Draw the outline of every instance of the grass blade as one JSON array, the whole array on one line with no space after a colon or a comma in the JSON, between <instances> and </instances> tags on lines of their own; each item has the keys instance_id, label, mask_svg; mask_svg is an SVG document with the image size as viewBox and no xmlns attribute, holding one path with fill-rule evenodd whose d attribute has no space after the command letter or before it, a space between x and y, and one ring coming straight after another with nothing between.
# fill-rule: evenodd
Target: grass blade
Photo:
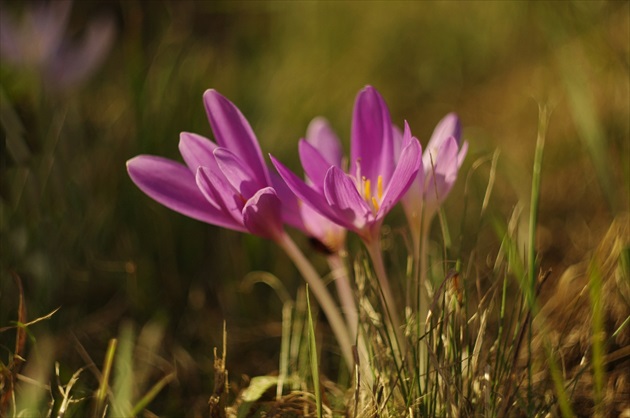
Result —
<instances>
[{"instance_id":1,"label":"grass blade","mask_svg":"<svg viewBox=\"0 0 630 418\"><path fill-rule=\"evenodd\" d=\"M102 416L109 390L109 380L117 346L118 340L114 338L110 340L107 349L103 366L103 374L96 395L96 401L92 416L96 418Z\"/></svg>"},{"instance_id":2,"label":"grass blade","mask_svg":"<svg viewBox=\"0 0 630 418\"><path fill-rule=\"evenodd\" d=\"M322 403L319 380L319 373L317 357L317 351L314 327L309 296L308 285L307 286L306 295L308 315L308 328L309 350L311 365L311 373L313 380L317 411L317 417L322 418Z\"/></svg>"}]
</instances>

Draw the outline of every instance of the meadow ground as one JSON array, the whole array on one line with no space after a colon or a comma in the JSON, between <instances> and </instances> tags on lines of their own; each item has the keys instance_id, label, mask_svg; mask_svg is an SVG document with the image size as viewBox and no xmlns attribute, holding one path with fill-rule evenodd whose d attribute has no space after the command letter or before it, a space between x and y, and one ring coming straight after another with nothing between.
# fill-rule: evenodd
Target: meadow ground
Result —
<instances>
[{"instance_id":1,"label":"meadow ground","mask_svg":"<svg viewBox=\"0 0 630 418\"><path fill-rule=\"evenodd\" d=\"M630 171L630 5L626 2L359 2L121 1L77 1L51 18L51 24L31 9L54 4L7 1L0 4L0 121L2 125L0 243L0 416L408 416L630 416L630 257L629 205ZM387 102L394 123L401 127L406 120L424 148L437 122L449 112L457 112L469 148L455 184L427 232L423 273L430 283L429 318L413 303L418 273L403 209L396 206L378 235L400 322L395 328L381 302L379 280L361 240L350 232L340 268L349 277L359 316L360 339L353 354L371 359L349 367L316 298L307 298L303 277L280 247L266 239L205 224L164 208L139 191L130 179L124 164L139 153L181 160L178 149L180 131L212 136L201 98L205 89L215 88L237 105L252 125L262 149L302 175L297 146L313 116L326 116L349 151L353 100L365 85L375 86ZM334 294L329 258L295 230L288 231Z\"/></svg>"}]
</instances>

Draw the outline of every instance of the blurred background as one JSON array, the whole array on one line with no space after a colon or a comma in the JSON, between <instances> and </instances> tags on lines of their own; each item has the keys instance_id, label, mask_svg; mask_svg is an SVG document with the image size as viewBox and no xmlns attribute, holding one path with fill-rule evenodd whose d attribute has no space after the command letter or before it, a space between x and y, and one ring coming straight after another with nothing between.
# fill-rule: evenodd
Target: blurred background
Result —
<instances>
[{"instance_id":1,"label":"blurred background","mask_svg":"<svg viewBox=\"0 0 630 418\"><path fill-rule=\"evenodd\" d=\"M280 278L292 296L303 282L285 255L265 240L193 221L158 205L138 190L126 174L125 161L139 154L153 154L180 160L177 146L181 130L212 137L201 98L205 89L214 88L234 102L249 120L265 153L271 153L300 173L296 144L313 116L327 117L348 149L352 107L356 93L367 83L377 87L387 102L396 125L406 121L424 146L437 122L448 112L458 112L470 149L455 188L444 205L452 240L449 256L468 265L475 251L474 271L484 271L500 245L492 221L506 222L515 208L527 209L540 106L550 109L543 173L539 235L540 264L559 273L590 252L613 219L628 210L630 135L630 5L622 1L502 2L356 2L122 1L76 1L65 9L56 2L1 2L1 200L0 328L16 320L19 294L14 276L21 278L30 321L61 307L53 317L29 328L33 339L51 336L55 339L55 356L70 373L87 363L80 347L100 366L109 339L117 336L122 324L130 324L138 332L149 324L161 330L160 354L178 367L178 382L169 386L158 410L176 410L191 402L204 406L212 389L212 348L221 345L223 320L228 326L228 369L233 380L277 370L282 304L273 290L261 284L246 292L242 279L252 271L268 271ZM480 215L494 153L498 152L494 187L486 216ZM13 349L15 333L0 333L3 357ZM324 258L309 250L304 238L296 237L324 273ZM405 223L399 212L388 219L394 230ZM434 240L442 239L436 222Z\"/></svg>"}]
</instances>

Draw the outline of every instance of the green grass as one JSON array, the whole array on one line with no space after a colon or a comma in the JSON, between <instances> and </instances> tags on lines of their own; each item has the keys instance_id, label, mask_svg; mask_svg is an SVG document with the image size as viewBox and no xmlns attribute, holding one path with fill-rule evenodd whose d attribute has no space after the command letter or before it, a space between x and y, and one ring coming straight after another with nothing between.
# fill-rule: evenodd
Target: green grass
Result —
<instances>
[{"instance_id":1,"label":"green grass","mask_svg":"<svg viewBox=\"0 0 630 418\"><path fill-rule=\"evenodd\" d=\"M435 416L615 416L625 409L622 372L628 365L630 314L628 218L630 177L627 68L629 5L623 2L499 2L495 3L331 2L191 2L178 7L168 2L74 2L68 35L79 36L87 17L111 12L119 25L116 43L104 64L86 84L60 95L52 93L32 71L22 71L0 61L0 410L8 416L209 416L242 417L279 414L364 417ZM373 269L358 240L350 236L344 262L359 311L360 337L349 369L316 300L307 301L302 277L279 248L263 240L201 224L156 205L134 188L125 171L125 160L141 153L178 158L177 143L181 130L211 136L201 99L204 89L215 88L235 102L250 121L264 149L299 171L296 146L312 116L326 115L348 148L352 98L367 83L376 86L388 102L395 124L406 119L424 146L436 122L450 110L459 113L471 149L455 187L431 227L425 249L431 290L429 326L425 333L419 307L406 301L418 297L409 235L400 209L388 217L382 238L383 259L395 298L406 352L399 354ZM334 293L326 260L291 230L299 246ZM536 117L536 103L543 103L550 109ZM9 12L20 10L22 2L7 2Z\"/></svg>"}]
</instances>

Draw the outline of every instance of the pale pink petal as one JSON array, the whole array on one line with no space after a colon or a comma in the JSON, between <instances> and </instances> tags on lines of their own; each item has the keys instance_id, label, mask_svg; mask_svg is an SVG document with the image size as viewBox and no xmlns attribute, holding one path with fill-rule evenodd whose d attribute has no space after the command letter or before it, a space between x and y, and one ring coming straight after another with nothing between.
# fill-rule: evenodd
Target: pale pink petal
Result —
<instances>
[{"instance_id":1,"label":"pale pink petal","mask_svg":"<svg viewBox=\"0 0 630 418\"><path fill-rule=\"evenodd\" d=\"M328 166L334 165L340 167L342 163L343 151L341 144L337 136L334 132L325 118L321 117L317 117L311 121L307 129L306 137L306 141L319 151L319 152L328 164Z\"/></svg>"}]
</instances>

